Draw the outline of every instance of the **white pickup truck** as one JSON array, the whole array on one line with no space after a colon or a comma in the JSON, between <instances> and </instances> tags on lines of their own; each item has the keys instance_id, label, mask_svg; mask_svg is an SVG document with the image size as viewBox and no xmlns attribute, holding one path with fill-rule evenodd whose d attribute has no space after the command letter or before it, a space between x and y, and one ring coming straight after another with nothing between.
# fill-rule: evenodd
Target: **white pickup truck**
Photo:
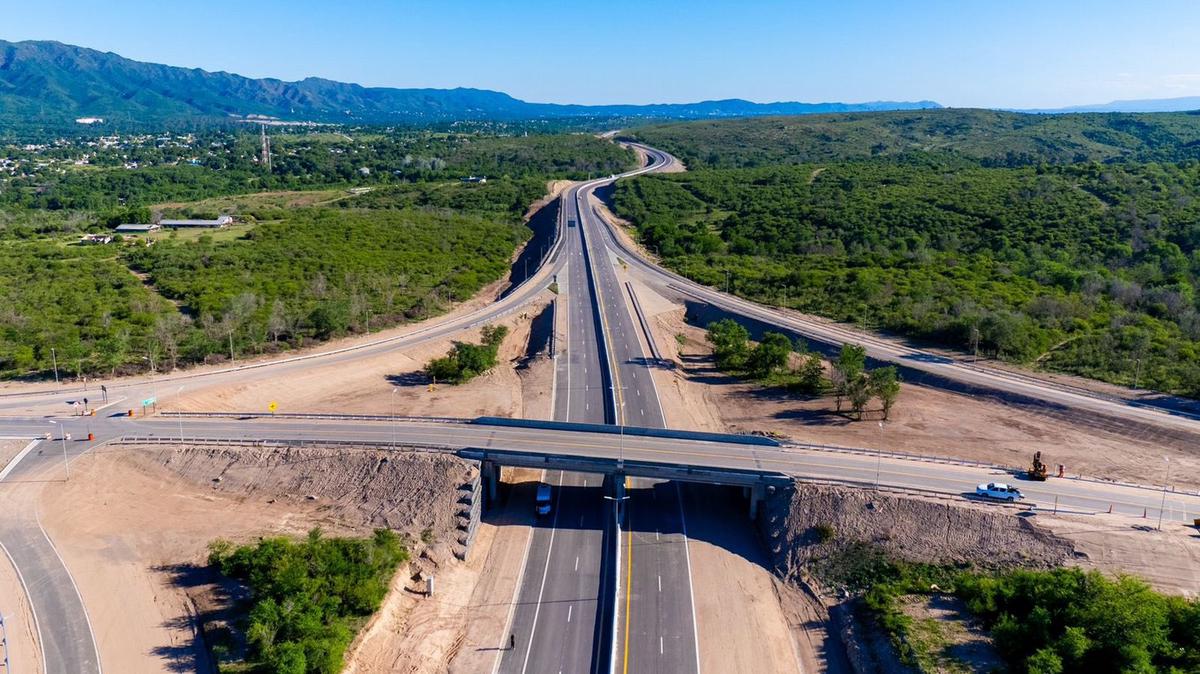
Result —
<instances>
[{"instance_id":1,"label":"white pickup truck","mask_svg":"<svg viewBox=\"0 0 1200 674\"><path fill-rule=\"evenodd\" d=\"M1025 497L1018 488L1002 483L978 484L975 491L976 496L1012 502L1024 499Z\"/></svg>"}]
</instances>

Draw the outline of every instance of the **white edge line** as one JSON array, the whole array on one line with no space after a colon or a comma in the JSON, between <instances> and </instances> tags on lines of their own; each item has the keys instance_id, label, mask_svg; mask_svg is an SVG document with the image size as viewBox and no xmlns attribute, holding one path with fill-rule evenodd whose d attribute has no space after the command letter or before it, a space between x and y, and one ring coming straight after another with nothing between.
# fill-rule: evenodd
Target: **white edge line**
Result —
<instances>
[{"instance_id":1,"label":"white edge line","mask_svg":"<svg viewBox=\"0 0 1200 674\"><path fill-rule=\"evenodd\" d=\"M34 439L8 462L4 468L0 472L0 481L6 478L27 455L32 449L42 441L41 439Z\"/></svg>"},{"instance_id":2,"label":"white edge line","mask_svg":"<svg viewBox=\"0 0 1200 674\"><path fill-rule=\"evenodd\" d=\"M615 674L617 661L619 618L621 611L620 601L621 593L621 551L622 547L620 517L614 516L614 525L616 549L615 573L613 622L612 631L609 674ZM616 509L619 514L619 504Z\"/></svg>"},{"instance_id":3,"label":"white edge line","mask_svg":"<svg viewBox=\"0 0 1200 674\"><path fill-rule=\"evenodd\" d=\"M510 632L515 614L517 603L534 534L534 527L530 527L524 552L516 580L504 629L501 635L500 648L499 646L492 670L493 674L499 671L504 652L503 645L503 637ZM540 479L544 480L545 470L542 470Z\"/></svg>"},{"instance_id":4,"label":"white edge line","mask_svg":"<svg viewBox=\"0 0 1200 674\"><path fill-rule=\"evenodd\" d=\"M692 579L692 569L690 559L690 545L688 536L681 489L678 482L675 483L680 512L682 533L684 540L685 557L688 574L688 583L689 597L692 614L693 634L695 646L696 668L697 674L701 672L700 663L698 629Z\"/></svg>"},{"instance_id":5,"label":"white edge line","mask_svg":"<svg viewBox=\"0 0 1200 674\"><path fill-rule=\"evenodd\" d=\"M47 665L44 641L42 635L40 623L33 600L25 580L18 565L2 542L0 542L0 548L8 559L25 593L30 613L33 617L34 627L37 634L38 647L41 653L41 672L45 674Z\"/></svg>"},{"instance_id":6,"label":"white edge line","mask_svg":"<svg viewBox=\"0 0 1200 674\"><path fill-rule=\"evenodd\" d=\"M532 624L521 672L525 674L527 668L543 598L545 585L552 556L553 545L557 529L557 522L560 509L562 489L562 479L563 471L559 471L559 488L556 494L554 508L554 515L542 578L540 586Z\"/></svg>"},{"instance_id":7,"label":"white edge line","mask_svg":"<svg viewBox=\"0 0 1200 674\"><path fill-rule=\"evenodd\" d=\"M99 651L93 627L85 603L74 578L64 560L45 530L41 523L40 516L40 512L35 513L36 522L40 531L60 562L71 583L72 587L76 594L88 628L88 635L92 644L96 660L96 670L98 674L102 674L103 670Z\"/></svg>"}]
</instances>

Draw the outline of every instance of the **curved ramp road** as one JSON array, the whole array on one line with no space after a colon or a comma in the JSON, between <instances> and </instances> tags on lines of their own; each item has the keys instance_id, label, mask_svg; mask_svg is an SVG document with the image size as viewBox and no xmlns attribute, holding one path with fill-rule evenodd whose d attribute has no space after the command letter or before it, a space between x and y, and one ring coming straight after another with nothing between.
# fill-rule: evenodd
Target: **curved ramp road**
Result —
<instances>
[{"instance_id":1,"label":"curved ramp road","mask_svg":"<svg viewBox=\"0 0 1200 674\"><path fill-rule=\"evenodd\" d=\"M1045 405L1049 409L1088 419L1111 419L1195 435L1200 441L1200 416L1154 407L1148 404L1100 394L1024 374L983 367L859 332L838 324L814 320L742 299L699 284L663 268L644 257L612 229L616 226L598 217L604 225L605 244L620 253L632 272L666 296L696 300L779 329L794 333L816 342L836 346L846 343L856 343L865 346L869 357L919 371L947 381L987 390L1000 392ZM667 153L641 144L631 143L645 152L656 163L668 166L677 161ZM946 385L935 378L926 383L932 386Z\"/></svg>"},{"instance_id":2,"label":"curved ramp road","mask_svg":"<svg viewBox=\"0 0 1200 674\"><path fill-rule=\"evenodd\" d=\"M479 310L440 319L403 335L305 355L213 371L119 382L109 386L109 398L120 410L152 396L167 404L181 385L247 383L330 362L351 366L356 359L448 336L514 311L536 296L552 278L558 279L566 332L556 366L555 418L563 421L662 426L663 421L639 325L613 267L618 253L630 272L667 296L690 298L824 344L862 343L871 357L932 375L931 385L976 387L1009 395L1083 422L1137 424L1163 433L1200 435L1200 419L1021 375L981 367L736 298L684 279L639 256L589 204L592 192L611 178L575 185L563 195L559 237L537 274L504 298ZM677 489L664 488L653 476L632 479L622 546L620 586L602 587L604 538L611 507L592 486L600 477L549 471L547 477L558 485L554 519L534 531L511 625L518 647L500 654L496 668L506 672L579 672L616 665L622 671L698 671L684 520ZM996 469L879 456L863 451L834 452L802 447L778 447L639 435L615 436L579 428L545 429L431 422L192 418L135 418L99 416L61 420L76 439L91 429L101 442L123 437L157 442L183 438L215 441L356 442L386 447L394 442L446 451L477 448L539 453L548 457L583 457L591 460L641 462L667 467L776 471L805 479L913 490L966 497L979 482L1014 480ZM48 672L99 673L101 666L84 606L65 567L37 522L34 502L19 480L63 460L57 439L39 445L4 476L0 496L8 505L0 522L0 541L25 581L39 624ZM1200 496L1099 482L1053 479L1044 483L1019 483L1034 508L1158 517L1177 522L1200 516ZM45 418L13 415L33 405L60 405L83 396L77 389L0 396L0 435L38 437L50 429ZM663 168L676 162L669 154L641 145L652 162L627 176ZM614 637L600 628L607 620L602 598L619 591ZM97 443L67 442L71 457L88 450ZM618 647L607 654L606 638Z\"/></svg>"}]
</instances>

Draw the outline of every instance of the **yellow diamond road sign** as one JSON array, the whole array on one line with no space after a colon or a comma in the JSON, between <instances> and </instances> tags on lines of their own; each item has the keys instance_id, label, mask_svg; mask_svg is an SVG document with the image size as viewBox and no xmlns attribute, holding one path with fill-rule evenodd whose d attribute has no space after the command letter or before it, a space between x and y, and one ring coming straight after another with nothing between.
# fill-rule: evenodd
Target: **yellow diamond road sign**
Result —
<instances>
[{"instance_id":1,"label":"yellow diamond road sign","mask_svg":"<svg viewBox=\"0 0 1200 674\"><path fill-rule=\"evenodd\" d=\"M277 410L277 403L273 401L268 404L268 410L273 413Z\"/></svg>"}]
</instances>

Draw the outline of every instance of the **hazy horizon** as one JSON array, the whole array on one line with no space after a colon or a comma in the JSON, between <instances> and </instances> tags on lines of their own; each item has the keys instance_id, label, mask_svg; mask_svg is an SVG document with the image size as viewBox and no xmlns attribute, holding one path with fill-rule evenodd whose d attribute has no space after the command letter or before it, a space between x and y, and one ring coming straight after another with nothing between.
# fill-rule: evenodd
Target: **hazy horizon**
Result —
<instances>
[{"instance_id":1,"label":"hazy horizon","mask_svg":"<svg viewBox=\"0 0 1200 674\"><path fill-rule=\"evenodd\" d=\"M922 0L899 7L877 0L860 0L832 7L770 1L729 8L715 2L662 2L649 6L616 0L600 11L537 0L522 0L506 7L470 2L449 6L377 2L343 10L307 0L287 4L273 0L250 5L217 0L202 10L136 0L100 11L77 0L53 0L7 10L4 40L51 40L114 53L136 60L288 80L316 77L373 87L490 89L532 102L594 104L678 103L737 98L755 101L851 102L932 100L950 107L1025 109L1096 105L1122 100L1181 98L1200 95L1200 45L1189 33L1200 21L1200 4L1172 0L1141 8L1110 0L1095 2L1085 11L1021 0L991 7L962 7L954 3Z\"/></svg>"}]
</instances>

